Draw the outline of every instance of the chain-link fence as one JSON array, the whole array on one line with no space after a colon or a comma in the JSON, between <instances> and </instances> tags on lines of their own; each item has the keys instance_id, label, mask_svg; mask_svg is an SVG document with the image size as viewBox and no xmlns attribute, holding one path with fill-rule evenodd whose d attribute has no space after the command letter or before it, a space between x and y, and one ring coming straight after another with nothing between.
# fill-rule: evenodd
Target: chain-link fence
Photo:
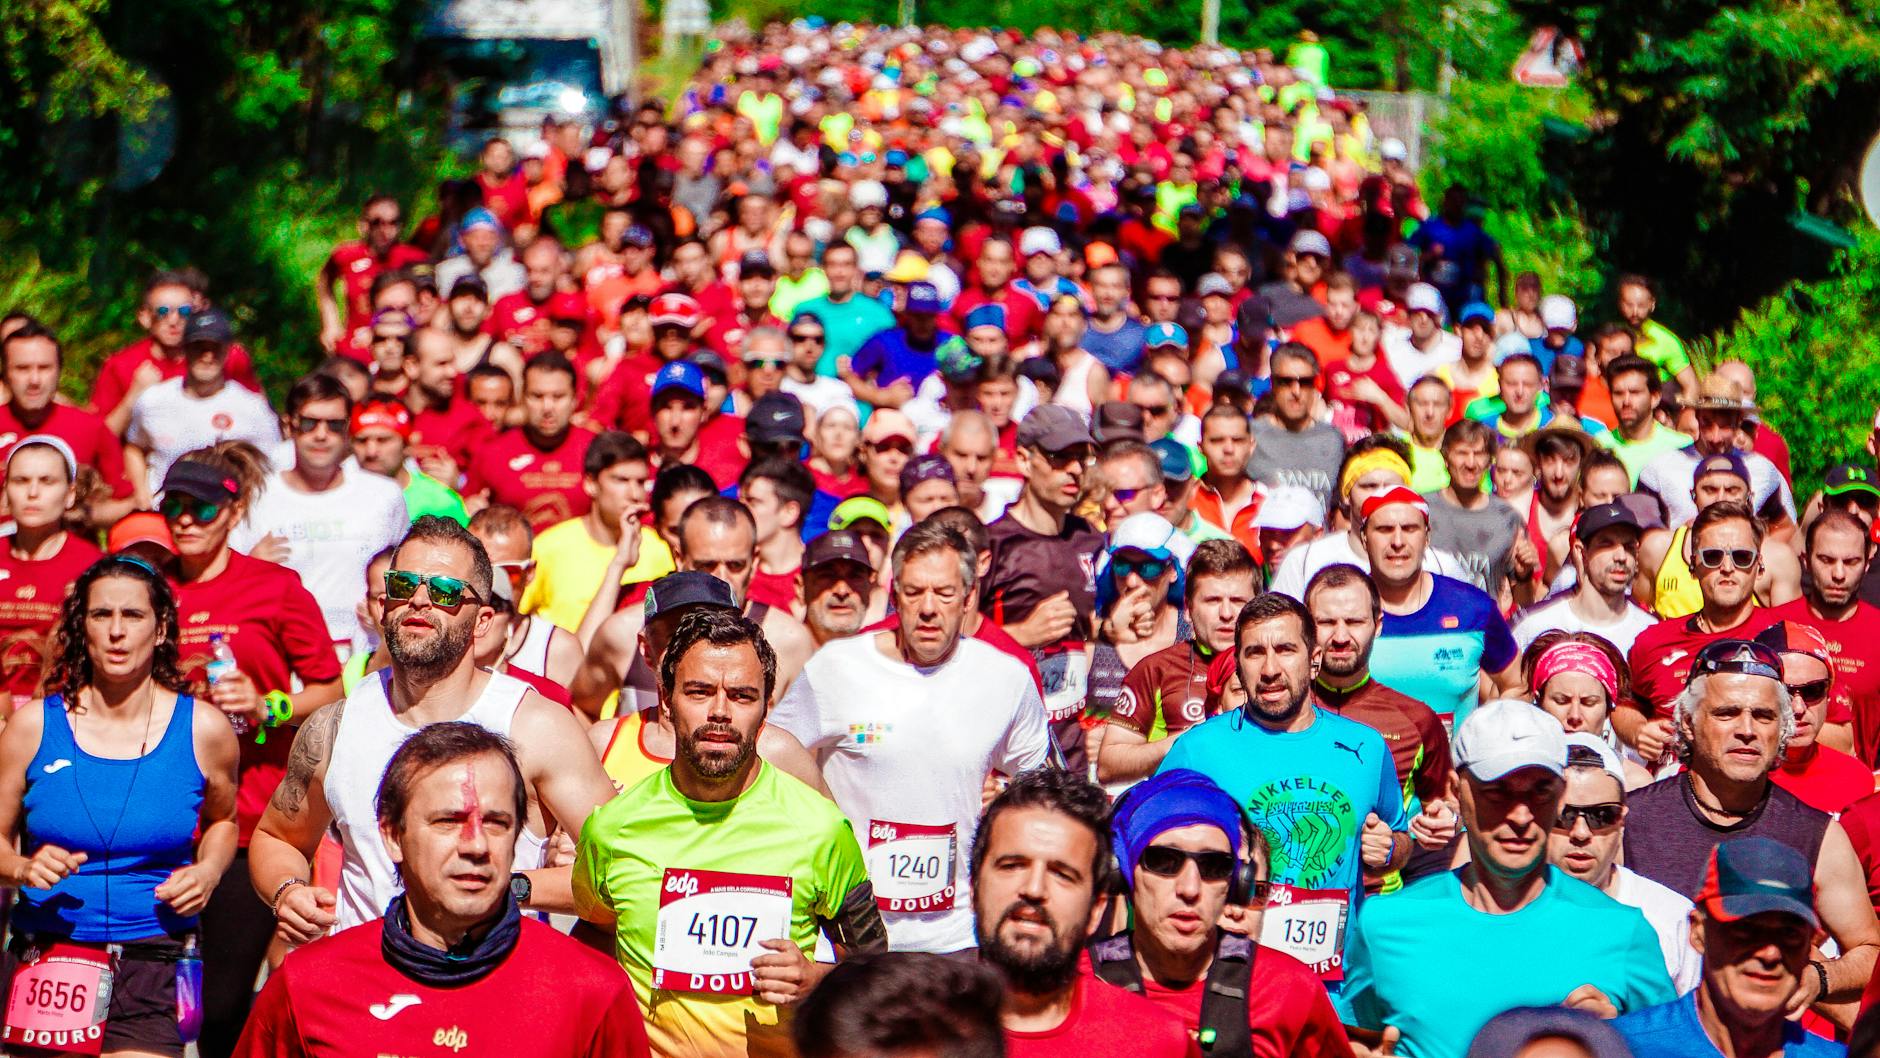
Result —
<instances>
[{"instance_id":1,"label":"chain-link fence","mask_svg":"<svg viewBox=\"0 0 1880 1058\"><path fill-rule=\"evenodd\" d=\"M1448 102L1442 97L1426 93L1402 93L1378 91L1350 91L1340 89L1338 96L1361 101L1365 104L1371 125L1379 139L1394 137L1403 141L1407 148L1408 164L1412 171L1420 171L1425 157L1426 138L1429 124L1440 117Z\"/></svg>"}]
</instances>

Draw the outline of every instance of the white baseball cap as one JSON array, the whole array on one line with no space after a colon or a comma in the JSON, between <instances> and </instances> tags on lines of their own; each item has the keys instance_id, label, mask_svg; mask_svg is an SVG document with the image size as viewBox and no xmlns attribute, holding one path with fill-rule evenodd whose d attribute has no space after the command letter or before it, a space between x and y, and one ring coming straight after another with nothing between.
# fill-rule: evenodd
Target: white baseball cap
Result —
<instances>
[{"instance_id":1,"label":"white baseball cap","mask_svg":"<svg viewBox=\"0 0 1880 1058\"><path fill-rule=\"evenodd\" d=\"M850 191L851 205L858 210L871 207L885 208L888 203L888 194L884 185L874 179L855 182Z\"/></svg>"},{"instance_id":2,"label":"white baseball cap","mask_svg":"<svg viewBox=\"0 0 1880 1058\"><path fill-rule=\"evenodd\" d=\"M1526 701L1515 699L1498 699L1479 706L1456 728L1452 742L1452 760L1455 767L1482 781L1494 781L1522 768L1540 767L1558 776L1564 770L1567 756L1567 738L1559 722L1550 714Z\"/></svg>"},{"instance_id":3,"label":"white baseball cap","mask_svg":"<svg viewBox=\"0 0 1880 1058\"><path fill-rule=\"evenodd\" d=\"M1405 312L1427 312L1437 317L1439 321L1445 316L1445 306L1440 293L1433 285L1419 282L1410 286L1404 300Z\"/></svg>"},{"instance_id":4,"label":"white baseball cap","mask_svg":"<svg viewBox=\"0 0 1880 1058\"><path fill-rule=\"evenodd\" d=\"M1315 229L1306 228L1296 232L1290 241L1289 248L1294 255L1314 255L1330 259L1333 255L1329 241L1323 233Z\"/></svg>"},{"instance_id":5,"label":"white baseball cap","mask_svg":"<svg viewBox=\"0 0 1880 1058\"><path fill-rule=\"evenodd\" d=\"M1062 242L1057 232L1053 229L1041 226L1032 226L1023 232L1020 239L1020 256L1026 258L1039 254L1057 255L1062 249Z\"/></svg>"},{"instance_id":6,"label":"white baseball cap","mask_svg":"<svg viewBox=\"0 0 1880 1058\"><path fill-rule=\"evenodd\" d=\"M1390 137L1383 140L1380 145L1379 152L1382 159L1388 161L1407 161L1408 154L1406 145L1400 138Z\"/></svg>"},{"instance_id":7,"label":"white baseball cap","mask_svg":"<svg viewBox=\"0 0 1880 1058\"><path fill-rule=\"evenodd\" d=\"M1114 529L1108 548L1109 553L1124 549L1138 550L1148 553L1172 557L1184 567L1192 557L1196 545L1191 539L1158 514L1146 511L1127 516Z\"/></svg>"},{"instance_id":8,"label":"white baseball cap","mask_svg":"<svg viewBox=\"0 0 1880 1058\"><path fill-rule=\"evenodd\" d=\"M1566 735L1569 762L1581 754L1577 750L1597 756L1601 768L1615 779L1623 791L1626 779L1623 765L1617 753L1606 740L1586 731Z\"/></svg>"},{"instance_id":9,"label":"white baseball cap","mask_svg":"<svg viewBox=\"0 0 1880 1058\"><path fill-rule=\"evenodd\" d=\"M1325 514L1324 508L1315 493L1301 486L1287 484L1279 486L1267 495L1255 515L1252 524L1255 528L1291 531L1305 525L1323 528Z\"/></svg>"},{"instance_id":10,"label":"white baseball cap","mask_svg":"<svg viewBox=\"0 0 1880 1058\"><path fill-rule=\"evenodd\" d=\"M1544 327L1550 330L1574 330L1577 326L1577 309L1572 299L1564 295L1555 294L1542 297L1539 307L1539 311Z\"/></svg>"}]
</instances>

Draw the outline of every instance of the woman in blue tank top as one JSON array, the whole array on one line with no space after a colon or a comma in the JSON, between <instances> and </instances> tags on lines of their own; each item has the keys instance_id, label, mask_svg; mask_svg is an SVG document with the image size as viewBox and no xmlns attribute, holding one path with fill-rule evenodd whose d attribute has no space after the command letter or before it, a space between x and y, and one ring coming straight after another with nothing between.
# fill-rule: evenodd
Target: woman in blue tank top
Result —
<instances>
[{"instance_id":1,"label":"woman in blue tank top","mask_svg":"<svg viewBox=\"0 0 1880 1058\"><path fill-rule=\"evenodd\" d=\"M33 1032L77 1031L101 1038L103 1053L182 1055L185 1042L178 1026L191 997L177 986L177 962L196 929L197 916L235 855L236 738L222 711L192 697L177 670L178 628L175 600L166 581L140 559L116 554L100 560L79 577L64 605L46 671L43 699L21 708L0 733L0 833L19 838L21 852L0 846L0 884L17 889L12 943L3 967L9 996L4 1039L15 1042L34 1040ZM102 1026L90 1000L109 991Z\"/></svg>"}]
</instances>

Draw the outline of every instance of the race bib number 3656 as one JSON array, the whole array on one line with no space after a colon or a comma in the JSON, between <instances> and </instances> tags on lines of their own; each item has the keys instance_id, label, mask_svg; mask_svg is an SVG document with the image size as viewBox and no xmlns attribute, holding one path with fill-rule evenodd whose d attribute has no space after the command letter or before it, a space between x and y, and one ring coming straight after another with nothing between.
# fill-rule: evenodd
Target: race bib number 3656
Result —
<instances>
[{"instance_id":1,"label":"race bib number 3656","mask_svg":"<svg viewBox=\"0 0 1880 1058\"><path fill-rule=\"evenodd\" d=\"M110 1003L112 976L109 957L104 951L77 945L55 944L35 961L21 964L13 978L0 1040L14 1047L25 1047L93 1055L100 1054L105 1020Z\"/></svg>"},{"instance_id":2,"label":"race bib number 3656","mask_svg":"<svg viewBox=\"0 0 1880 1058\"><path fill-rule=\"evenodd\" d=\"M671 868L665 870L656 922L653 985L655 989L718 994L749 994L753 991L750 961L766 952L761 941L789 938L792 908L792 879L786 876L758 875Z\"/></svg>"},{"instance_id":3,"label":"race bib number 3656","mask_svg":"<svg viewBox=\"0 0 1880 1058\"><path fill-rule=\"evenodd\" d=\"M956 897L955 872L958 833L952 824L926 825L874 820L869 823L867 864L880 910L896 912L927 912L953 909Z\"/></svg>"}]
</instances>

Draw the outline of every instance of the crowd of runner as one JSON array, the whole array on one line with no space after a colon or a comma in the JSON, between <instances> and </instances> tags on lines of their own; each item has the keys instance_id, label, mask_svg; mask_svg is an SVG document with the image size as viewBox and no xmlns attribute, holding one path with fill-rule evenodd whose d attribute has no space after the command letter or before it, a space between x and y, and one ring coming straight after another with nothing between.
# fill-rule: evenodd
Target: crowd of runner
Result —
<instances>
[{"instance_id":1,"label":"crowd of runner","mask_svg":"<svg viewBox=\"0 0 1880 1058\"><path fill-rule=\"evenodd\" d=\"M0 320L6 536L0 546L0 678L13 701L0 738L0 880L12 893L4 1048L129 1055L853 1056L1512 1056L1749 1056L1870 1054L1880 885L1880 571L1875 565L1876 442L1797 503L1786 446L1742 363L1696 364L1656 313L1677 291L1625 275L1611 304L1583 304L1505 269L1466 186L1425 205L1404 148L1329 87L1326 52L1307 34L1285 55L1004 31L903 30L804 21L717 39L677 104L547 122L539 142L488 141L476 172L423 205L375 196L311 282L327 360L270 402L230 311L186 261L148 280L136 337L87 381L67 377L59 336L23 313Z\"/></svg>"}]
</instances>

